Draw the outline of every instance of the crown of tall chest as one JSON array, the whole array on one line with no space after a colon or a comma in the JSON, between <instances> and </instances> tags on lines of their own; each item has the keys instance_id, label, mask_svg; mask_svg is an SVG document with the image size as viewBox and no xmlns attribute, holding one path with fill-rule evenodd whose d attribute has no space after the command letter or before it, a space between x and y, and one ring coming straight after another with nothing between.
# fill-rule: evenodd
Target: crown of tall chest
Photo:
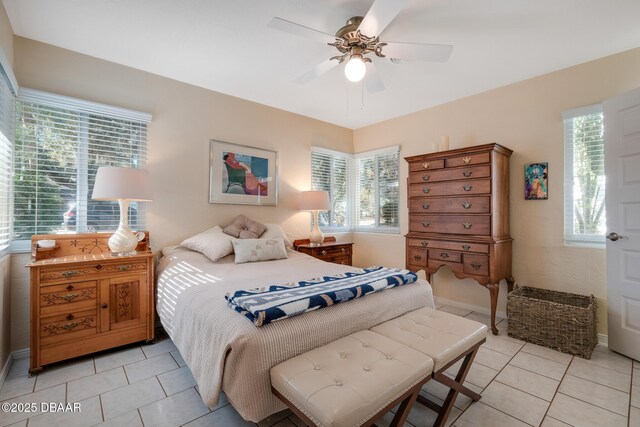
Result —
<instances>
[{"instance_id":1,"label":"crown of tall chest","mask_svg":"<svg viewBox=\"0 0 640 427\"><path fill-rule=\"evenodd\" d=\"M413 270L424 269L431 274L442 266L449 266L459 278L472 277L482 284L499 281L510 276L511 252L509 226L509 158L512 151L498 144L483 145L405 158L409 166L408 186L409 232L407 236L407 267Z\"/></svg>"}]
</instances>

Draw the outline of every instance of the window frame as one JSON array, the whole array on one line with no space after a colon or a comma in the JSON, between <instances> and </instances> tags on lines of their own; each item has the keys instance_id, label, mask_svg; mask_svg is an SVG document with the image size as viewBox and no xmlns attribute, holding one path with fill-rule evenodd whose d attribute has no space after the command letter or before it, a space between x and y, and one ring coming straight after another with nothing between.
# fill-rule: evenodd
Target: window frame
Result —
<instances>
[{"instance_id":1,"label":"window frame","mask_svg":"<svg viewBox=\"0 0 640 427\"><path fill-rule=\"evenodd\" d=\"M603 108L602 104L596 104L563 112L564 152L564 230L563 237L565 246L582 247L605 248L606 244L605 234L577 234L572 231L575 229L575 217L574 212L576 204L574 192L574 152L575 140L573 136L573 132L568 132L569 126L573 124L573 119L580 117L598 114L603 114ZM604 219L606 224L606 210L604 213ZM602 143L605 143L603 135ZM604 189L606 196L606 185ZM604 129L604 119L603 121L603 131ZM606 172L604 176L606 180Z\"/></svg>"}]
</instances>

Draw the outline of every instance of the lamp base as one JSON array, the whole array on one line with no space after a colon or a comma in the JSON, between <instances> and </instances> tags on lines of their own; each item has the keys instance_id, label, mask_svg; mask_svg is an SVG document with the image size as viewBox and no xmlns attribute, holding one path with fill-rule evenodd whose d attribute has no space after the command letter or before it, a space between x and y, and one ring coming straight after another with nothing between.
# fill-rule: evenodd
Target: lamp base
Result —
<instances>
[{"instance_id":1,"label":"lamp base","mask_svg":"<svg viewBox=\"0 0 640 427\"><path fill-rule=\"evenodd\" d=\"M318 224L318 210L313 210L314 218L314 226L309 237L310 242L310 246L321 246L324 240L324 235L320 230Z\"/></svg>"},{"instance_id":2,"label":"lamp base","mask_svg":"<svg viewBox=\"0 0 640 427\"><path fill-rule=\"evenodd\" d=\"M140 241L145 237L143 232L133 233L128 224L128 201L124 200L119 200L120 210L120 219L119 226L115 233L108 239L108 246L112 254L117 254L113 256L119 256L128 255L135 252L139 241Z\"/></svg>"}]
</instances>

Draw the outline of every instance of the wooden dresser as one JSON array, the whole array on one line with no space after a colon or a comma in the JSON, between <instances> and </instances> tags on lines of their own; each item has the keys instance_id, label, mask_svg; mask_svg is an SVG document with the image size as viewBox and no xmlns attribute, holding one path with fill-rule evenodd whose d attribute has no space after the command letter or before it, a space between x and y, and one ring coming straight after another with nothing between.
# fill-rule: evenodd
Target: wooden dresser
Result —
<instances>
[{"instance_id":1,"label":"wooden dresser","mask_svg":"<svg viewBox=\"0 0 640 427\"><path fill-rule=\"evenodd\" d=\"M513 282L511 275L511 239L509 229L509 158L512 153L510 149L495 143L415 156L405 158L409 166L408 188L409 232L406 236L406 268L415 271L424 269L430 276L443 266L449 267L457 278L472 278L490 291L492 332L497 335L498 331L495 325L495 316L500 280L506 279L511 289Z\"/></svg>"},{"instance_id":2,"label":"wooden dresser","mask_svg":"<svg viewBox=\"0 0 640 427\"><path fill-rule=\"evenodd\" d=\"M31 358L30 373L40 371L43 365L142 340L150 341L154 340L154 258L148 246L148 236L138 245L136 254L127 256L112 256L106 243L112 233L92 233L86 234L52 235L36 235L32 237L30 270L31 326L30 351ZM56 239L56 247L49 249L37 248L37 240Z\"/></svg>"},{"instance_id":3,"label":"wooden dresser","mask_svg":"<svg viewBox=\"0 0 640 427\"><path fill-rule=\"evenodd\" d=\"M336 238L332 236L328 236L324 240L321 246L311 246L309 239L297 240L293 242L295 250L307 254L324 261L351 266L352 264L352 249L353 243L349 242L336 242Z\"/></svg>"}]
</instances>

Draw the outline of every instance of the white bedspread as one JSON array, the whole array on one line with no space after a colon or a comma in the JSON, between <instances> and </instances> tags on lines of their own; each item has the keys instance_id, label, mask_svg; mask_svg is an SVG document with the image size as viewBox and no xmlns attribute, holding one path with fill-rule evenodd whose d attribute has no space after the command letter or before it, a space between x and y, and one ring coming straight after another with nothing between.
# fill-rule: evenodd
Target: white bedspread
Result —
<instances>
[{"instance_id":1,"label":"white bedspread","mask_svg":"<svg viewBox=\"0 0 640 427\"><path fill-rule=\"evenodd\" d=\"M157 309L163 326L176 345L195 378L204 401L209 406L217 404L222 389L238 412L247 420L257 422L286 407L270 392L269 369L283 361L357 331L366 329L410 311L426 306L434 307L431 286L423 280L362 298L282 320L259 328L228 306L224 297L227 292L254 287L278 284L353 270L353 268L321 261L300 253L288 251L289 259L235 265L232 255L214 263L199 253L179 248L159 261L157 280Z\"/></svg>"}]
</instances>

